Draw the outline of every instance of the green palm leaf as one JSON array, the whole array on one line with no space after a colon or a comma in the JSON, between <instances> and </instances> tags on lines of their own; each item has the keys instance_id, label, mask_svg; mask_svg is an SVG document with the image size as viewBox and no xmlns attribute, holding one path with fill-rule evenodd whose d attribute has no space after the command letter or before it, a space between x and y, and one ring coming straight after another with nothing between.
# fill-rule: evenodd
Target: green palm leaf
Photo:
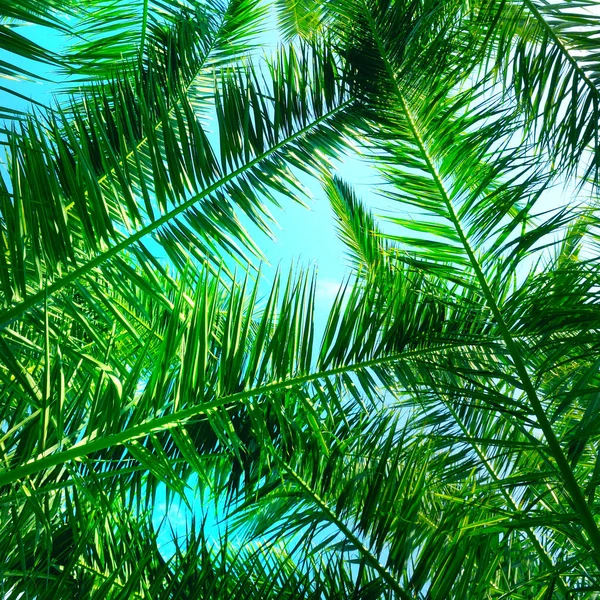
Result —
<instances>
[{"instance_id":1,"label":"green palm leaf","mask_svg":"<svg viewBox=\"0 0 600 600\"><path fill-rule=\"evenodd\" d=\"M177 598L593 598L599 584L598 482L598 220L593 200L548 207L547 194L565 173L583 191L596 174L596 23L584 11L590 2L428 2L364 0L259 3L247 0L211 3L101 0L72 7L74 46L60 64L72 78L54 109L20 117L6 137L6 166L0 174L0 391L0 592L4 597ZM303 271L260 285L248 257L263 256L251 228L270 234L270 207L303 197L308 175L320 178L355 274L325 311L316 299L316 278ZM354 149L384 176L379 191L397 211L383 228L330 161ZM61 28L61 14L54 4L29 2L3 11L7 18ZM284 45L265 61L256 58L255 43L272 16ZM5 46L35 59L54 60L10 30ZM236 261L244 276L231 275Z\"/></svg>"}]
</instances>

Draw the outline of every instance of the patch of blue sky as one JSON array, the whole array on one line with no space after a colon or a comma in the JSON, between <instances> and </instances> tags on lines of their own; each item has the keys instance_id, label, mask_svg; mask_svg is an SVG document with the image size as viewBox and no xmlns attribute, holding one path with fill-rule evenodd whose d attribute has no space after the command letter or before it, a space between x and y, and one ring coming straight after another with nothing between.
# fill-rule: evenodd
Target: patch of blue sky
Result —
<instances>
[{"instance_id":1,"label":"patch of blue sky","mask_svg":"<svg viewBox=\"0 0 600 600\"><path fill-rule=\"evenodd\" d=\"M11 77L5 76L0 77L0 104L17 110L22 111L38 106L50 106L52 102L52 94L56 92L63 78L56 65L45 62L35 61L0 48L0 61L5 62L15 68L31 74ZM64 34L51 28L40 25L22 25L14 28L17 33L37 44L45 50L59 54L64 42Z\"/></svg>"}]
</instances>

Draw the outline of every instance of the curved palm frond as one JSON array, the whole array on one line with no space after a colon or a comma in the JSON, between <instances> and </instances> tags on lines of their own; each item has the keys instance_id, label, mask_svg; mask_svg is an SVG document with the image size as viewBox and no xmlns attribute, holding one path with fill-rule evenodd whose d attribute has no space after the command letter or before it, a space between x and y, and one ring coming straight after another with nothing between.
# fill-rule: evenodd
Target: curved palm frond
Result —
<instances>
[{"instance_id":1,"label":"curved palm frond","mask_svg":"<svg viewBox=\"0 0 600 600\"><path fill-rule=\"evenodd\" d=\"M45 137L40 123L31 120L29 126L12 139L11 180L4 183L3 289L7 307L1 319L6 324L48 296L75 282L152 233L163 244L171 259L180 264L182 252L198 246L210 249L209 259L219 247L237 249L230 236L253 248L252 243L233 211L236 203L254 223L266 230L264 199L273 199L272 192L302 187L285 162L307 170L317 164L319 153L336 152L343 144L340 136L349 125L344 115L352 100L343 76L328 51L316 51L307 54L283 53L266 90L255 71L224 73L216 97L216 118L219 132L218 151L210 141L188 101L166 106L161 85L132 88L123 82L114 90L113 104L100 105L92 100L74 122L65 116L55 123L50 137ZM33 201L40 188L53 194L43 206ZM145 139L143 145L138 144L140 130ZM94 213L88 211L91 196Z\"/></svg>"},{"instance_id":2,"label":"curved palm frond","mask_svg":"<svg viewBox=\"0 0 600 600\"><path fill-rule=\"evenodd\" d=\"M582 538L577 516L568 509L570 500L562 495L558 482L561 477L548 458L548 449L540 443L534 413L524 401L522 387L502 344L479 351L468 344L457 353L445 353L419 362L416 373L405 366L401 380L406 386L396 405L417 411L410 420L410 431L427 439L446 454L445 472L451 481L463 481L477 473L477 489L497 502L496 515L491 522L496 526L505 518L526 537L521 540L547 569L546 577L551 587L568 596L570 587L593 585L583 576L578 581L572 566L590 560L589 542ZM520 344L528 343L537 349L527 360L528 369L540 377L536 382L545 408L577 479L594 508L596 444L592 435L595 390L592 383L597 371L597 352L593 334L597 326L597 293L591 289L598 284L594 268L571 258L568 273L562 249L541 274L534 272L503 305L504 316ZM466 339L488 339L499 334L493 320L478 324L475 315L481 312L475 291L471 291L472 313L462 317L473 325ZM589 211L587 217L564 236L570 257L579 255L577 246L594 222ZM385 290L389 280L389 270L372 267L368 277L369 284ZM347 207L346 224L356 210L356 197L352 194L352 203ZM375 228L373 218L361 207L362 218ZM555 290L550 283L558 278L566 283ZM590 385L588 402L582 387ZM366 233L358 224L359 238ZM393 269L394 255L387 254ZM468 305L464 296L459 304Z\"/></svg>"},{"instance_id":3,"label":"curved palm frond","mask_svg":"<svg viewBox=\"0 0 600 600\"><path fill-rule=\"evenodd\" d=\"M91 20L77 23L85 38L70 71L81 78L68 106L27 118L9 134L8 165L0 183L0 323L0 576L3 596L298 598L593 598L599 585L600 534L596 520L598 476L598 217L594 203L547 208L544 194L562 172L594 180L597 125L595 23L581 12L590 3L578 0L565 12L561 4L536 0L498 2L346 0L339 2L276 2L282 36L289 43L265 64L246 57L265 18L264 5L248 0L214 3L141 1L117 27L105 20L124 11L120 0L101 0L82 7ZM228 271L234 256L242 264L246 253L261 254L245 225L269 231L268 205L301 195L304 181L299 172L320 176L358 277L341 290L329 311L322 340L315 337L315 280L307 273L276 280L264 298L250 273L240 282ZM388 219L395 230L387 234L327 161L356 144L387 180L382 193L406 214ZM211 501L222 523L188 520L185 527L154 526L163 496L166 509L180 505L197 518ZM591 150L592 167L579 173L574 165Z\"/></svg>"},{"instance_id":4,"label":"curved palm frond","mask_svg":"<svg viewBox=\"0 0 600 600\"><path fill-rule=\"evenodd\" d=\"M536 140L546 145L557 172L572 174L578 170L582 161L586 163L582 177L598 183L598 130L600 90L598 86L598 63L596 43L598 32L598 19L595 13L595 3L584 0L576 0L567 4L543 0L482 3L478 8L483 14L479 21L482 27L475 34L480 35L502 83L515 94L527 117L529 130Z\"/></svg>"},{"instance_id":5,"label":"curved palm frond","mask_svg":"<svg viewBox=\"0 0 600 600\"><path fill-rule=\"evenodd\" d=\"M192 473L202 473L204 457L225 454L216 475L206 474L236 497L243 481L260 475L273 459L269 447L294 448L294 431L303 421L318 428L318 410L328 410L333 416L347 412L339 398L349 392L354 404L361 395L375 403L381 382L390 390L398 360L411 360L423 354L443 352L443 347L432 349L422 343L432 336L435 340L445 325L440 316L419 307L429 302L415 288L416 280L409 274L384 294L358 286L346 298L341 297L333 308L321 348L314 354L312 315L314 283L309 291L305 278L289 284L280 300L276 286L255 324L256 288L248 298L239 285L225 292L217 280L189 270L189 282L163 283L176 294L159 301L141 328L143 313L150 311L105 292L113 300L86 317L77 302L67 302L60 317L45 308L43 337L35 344L17 331L7 331L3 343L5 408L2 421L8 425L2 440L4 469L0 474L5 506L15 509L24 502L47 502L51 497L62 506L61 494L99 480L110 501L123 496L149 507L161 484L175 497L182 497ZM35 510L28 523L5 521L1 537L8 540L16 526L24 537L28 527L38 527ZM85 351L90 342L97 344L108 335L102 360ZM390 304L391 297L417 318L397 320L397 304ZM103 334L101 318L112 310L112 330ZM120 340L132 342L131 330L140 337L136 352ZM77 349L73 328L79 325L81 340ZM447 323L465 322L457 315L456 321L448 315ZM339 396L338 388L349 391Z\"/></svg>"}]
</instances>

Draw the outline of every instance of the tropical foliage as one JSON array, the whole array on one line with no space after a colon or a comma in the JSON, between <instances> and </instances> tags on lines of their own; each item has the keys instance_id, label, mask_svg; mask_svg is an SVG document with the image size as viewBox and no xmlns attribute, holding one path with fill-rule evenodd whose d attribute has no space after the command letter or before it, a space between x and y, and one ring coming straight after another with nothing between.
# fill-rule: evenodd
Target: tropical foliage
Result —
<instances>
[{"instance_id":1,"label":"tropical foliage","mask_svg":"<svg viewBox=\"0 0 600 600\"><path fill-rule=\"evenodd\" d=\"M277 0L273 5L257 0L86 0L82 3L23 0L0 6L1 76L30 77L10 53L53 68L65 77L54 106L14 109L15 88L3 86L4 166L0 174L0 388L0 594L3 599L41 598L420 598L596 598L600 589L599 485L600 481L600 273L597 198L600 169L600 28L594 0ZM315 328L315 277L302 270L278 276L265 296L254 265L262 256L255 230L271 231L271 210L301 198L308 177L320 182L348 251L350 274L329 312L323 336ZM399 209L382 225L334 167L336 158L358 152L386 182L377 190ZM22 26L49 27L65 36L60 52L43 48ZM184 530L159 517L180 504L192 514ZM281 44L265 59L259 50L276 19ZM547 191L564 185L578 196L552 206Z\"/></svg>"}]
</instances>

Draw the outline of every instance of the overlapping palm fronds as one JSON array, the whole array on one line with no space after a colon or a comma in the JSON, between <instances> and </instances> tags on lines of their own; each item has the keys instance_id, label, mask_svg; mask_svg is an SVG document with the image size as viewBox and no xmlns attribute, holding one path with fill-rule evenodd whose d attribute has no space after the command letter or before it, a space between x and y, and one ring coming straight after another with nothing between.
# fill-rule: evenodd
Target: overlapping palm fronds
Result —
<instances>
[{"instance_id":1,"label":"overlapping palm fronds","mask_svg":"<svg viewBox=\"0 0 600 600\"><path fill-rule=\"evenodd\" d=\"M62 65L75 80L55 110L24 117L7 137L7 164L0 183L0 391L0 592L4 597L167 598L594 598L600 584L598 420L598 220L594 201L549 207L545 192L565 173L584 191L597 173L596 27L584 0L569 5L538 0L479 2L344 0L340 2L276 2L283 46L266 62L250 56L267 16L267 5L249 0L174 3L150 1L128 9L118 0L74 6L76 49ZM269 232L273 207L301 196L308 173L321 179L355 272L332 304L321 340L315 332L315 278L305 271L278 277L264 294L250 265L245 277L232 276L232 261L262 254L247 225ZM328 161L354 147L384 176L380 191L397 210L384 229ZM33 22L56 15L54 5L27 3L12 18ZM165 511L180 504L191 517L183 525L162 521L158 506L164 496ZM218 525L205 515L217 511Z\"/></svg>"}]
</instances>

